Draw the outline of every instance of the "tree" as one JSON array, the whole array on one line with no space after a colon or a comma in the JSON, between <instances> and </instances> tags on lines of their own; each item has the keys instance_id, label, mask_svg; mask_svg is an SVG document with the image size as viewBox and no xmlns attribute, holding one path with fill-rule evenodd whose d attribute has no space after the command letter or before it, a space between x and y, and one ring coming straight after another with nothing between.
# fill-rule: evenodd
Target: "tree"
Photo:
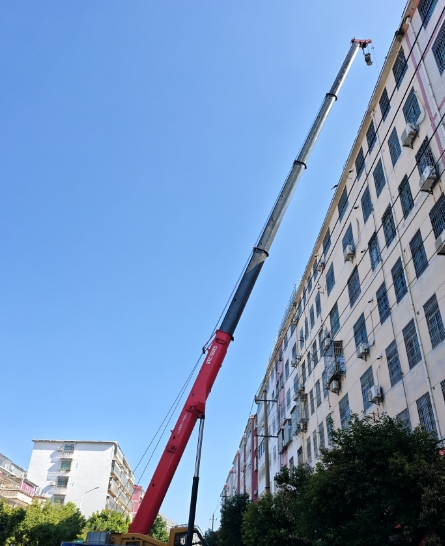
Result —
<instances>
[{"instance_id":1,"label":"tree","mask_svg":"<svg viewBox=\"0 0 445 546\"><path fill-rule=\"evenodd\" d=\"M22 508L12 508L6 503L0 500L0 546L6 544L7 539L11 537L25 517L25 510Z\"/></svg>"},{"instance_id":2,"label":"tree","mask_svg":"<svg viewBox=\"0 0 445 546\"><path fill-rule=\"evenodd\" d=\"M127 533L130 523L130 517L116 510L104 509L102 511L93 513L87 520L84 530L85 534L89 531L98 531L114 533Z\"/></svg>"},{"instance_id":3,"label":"tree","mask_svg":"<svg viewBox=\"0 0 445 546\"><path fill-rule=\"evenodd\" d=\"M164 543L168 543L169 537L169 533L168 533L165 520L158 514L153 525L150 533L152 537Z\"/></svg>"},{"instance_id":4,"label":"tree","mask_svg":"<svg viewBox=\"0 0 445 546\"><path fill-rule=\"evenodd\" d=\"M208 529L205 533L204 537L208 546L219 546L219 535L218 531L214 531L210 529Z\"/></svg>"},{"instance_id":5,"label":"tree","mask_svg":"<svg viewBox=\"0 0 445 546\"><path fill-rule=\"evenodd\" d=\"M218 546L243 546L242 537L242 528L243 514L246 510L249 503L249 497L246 493L225 498L221 508L221 514Z\"/></svg>"}]
</instances>

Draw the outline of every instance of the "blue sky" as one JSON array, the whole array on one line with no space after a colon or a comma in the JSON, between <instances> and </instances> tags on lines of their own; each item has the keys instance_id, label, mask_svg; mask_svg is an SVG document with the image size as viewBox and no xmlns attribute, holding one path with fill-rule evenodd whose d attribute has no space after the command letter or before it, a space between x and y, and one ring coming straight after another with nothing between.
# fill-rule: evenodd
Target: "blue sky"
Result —
<instances>
[{"instance_id":1,"label":"blue sky","mask_svg":"<svg viewBox=\"0 0 445 546\"><path fill-rule=\"evenodd\" d=\"M27 469L34 438L117 440L134 468L194 364L219 315L319 107L348 50L351 37L372 38L379 69L399 23L405 1L269 2L263 0L213 1L90 0L64 1L3 0L0 4L0 167L2 186L0 205L0 240L2 255L0 303L0 350L3 418L0 439L0 451ZM241 437L293 284L301 277L344 164L378 76L376 64L370 68L358 57L340 94L283 223L208 402L196 523L207 528ZM161 510L178 523L187 521L196 442L193 436ZM145 487L160 455L157 451L141 482Z\"/></svg>"}]
</instances>

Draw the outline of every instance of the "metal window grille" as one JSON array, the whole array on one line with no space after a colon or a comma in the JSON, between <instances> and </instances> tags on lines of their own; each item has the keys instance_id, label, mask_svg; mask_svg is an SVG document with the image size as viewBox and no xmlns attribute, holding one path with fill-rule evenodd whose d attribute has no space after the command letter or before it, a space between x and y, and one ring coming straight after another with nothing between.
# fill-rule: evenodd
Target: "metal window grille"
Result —
<instances>
[{"instance_id":1,"label":"metal window grille","mask_svg":"<svg viewBox=\"0 0 445 546\"><path fill-rule=\"evenodd\" d=\"M390 204L385 211L382 217L382 222L386 245L389 246L395 237L396 233L396 230L393 216Z\"/></svg>"},{"instance_id":2,"label":"metal window grille","mask_svg":"<svg viewBox=\"0 0 445 546\"><path fill-rule=\"evenodd\" d=\"M296 324L292 321L291 320L290 334L292 335L294 332L296 328Z\"/></svg>"},{"instance_id":3,"label":"metal window grille","mask_svg":"<svg viewBox=\"0 0 445 546\"><path fill-rule=\"evenodd\" d=\"M318 379L315 385L316 393L316 398L317 406L321 405L322 400L321 397L320 381Z\"/></svg>"},{"instance_id":4,"label":"metal window grille","mask_svg":"<svg viewBox=\"0 0 445 546\"><path fill-rule=\"evenodd\" d=\"M295 342L292 348L292 358L296 358L297 356L297 347Z\"/></svg>"},{"instance_id":5,"label":"metal window grille","mask_svg":"<svg viewBox=\"0 0 445 546\"><path fill-rule=\"evenodd\" d=\"M391 386L393 386L400 381L402 377L402 373L398 351L395 339L386 349L386 356L390 378Z\"/></svg>"},{"instance_id":6,"label":"metal window grille","mask_svg":"<svg viewBox=\"0 0 445 546\"><path fill-rule=\"evenodd\" d=\"M430 166L434 167L436 162L430 146L430 142L427 136L420 146L418 151L415 156L419 173L421 176L425 168Z\"/></svg>"},{"instance_id":7,"label":"metal window grille","mask_svg":"<svg viewBox=\"0 0 445 546\"><path fill-rule=\"evenodd\" d=\"M421 355L420 348L416 331L415 326L413 318L403 330L403 334L409 365L412 369L417 363L421 361Z\"/></svg>"},{"instance_id":8,"label":"metal window grille","mask_svg":"<svg viewBox=\"0 0 445 546\"><path fill-rule=\"evenodd\" d=\"M298 317L299 316L301 316L302 312L302 303L301 298L298 303L297 310Z\"/></svg>"},{"instance_id":9,"label":"metal window grille","mask_svg":"<svg viewBox=\"0 0 445 546\"><path fill-rule=\"evenodd\" d=\"M334 272L333 263L332 263L326 275L327 295L329 296L335 284L335 277Z\"/></svg>"},{"instance_id":10,"label":"metal window grille","mask_svg":"<svg viewBox=\"0 0 445 546\"><path fill-rule=\"evenodd\" d=\"M408 67L407 61L402 46L399 51L395 62L392 69L395 79L397 88L399 88Z\"/></svg>"},{"instance_id":11,"label":"metal window grille","mask_svg":"<svg viewBox=\"0 0 445 546\"><path fill-rule=\"evenodd\" d=\"M433 411L430 397L428 392L416 401L420 424L422 426L428 431L437 434Z\"/></svg>"},{"instance_id":12,"label":"metal window grille","mask_svg":"<svg viewBox=\"0 0 445 546\"><path fill-rule=\"evenodd\" d=\"M391 311L385 283L384 281L377 291L376 295L380 319L382 325L390 315Z\"/></svg>"},{"instance_id":13,"label":"metal window grille","mask_svg":"<svg viewBox=\"0 0 445 546\"><path fill-rule=\"evenodd\" d=\"M442 319L436 295L434 294L426 303L424 306L424 310L428 326L428 329L432 345L433 349L434 348L445 339L445 330Z\"/></svg>"},{"instance_id":14,"label":"metal window grille","mask_svg":"<svg viewBox=\"0 0 445 546\"><path fill-rule=\"evenodd\" d=\"M372 366L370 366L366 372L362 375L360 379L361 385L362 397L364 406L364 410L367 410L372 404L368 398L368 392L371 387L374 386L374 379L373 375Z\"/></svg>"},{"instance_id":15,"label":"metal window grille","mask_svg":"<svg viewBox=\"0 0 445 546\"><path fill-rule=\"evenodd\" d=\"M349 224L349 225L342 240L342 245L343 251L345 250L348 245L354 246L354 241L353 237L352 224Z\"/></svg>"},{"instance_id":16,"label":"metal window grille","mask_svg":"<svg viewBox=\"0 0 445 546\"><path fill-rule=\"evenodd\" d=\"M341 341L335 341L333 342L334 350L334 357L344 357L343 344L343 342Z\"/></svg>"},{"instance_id":17,"label":"metal window grille","mask_svg":"<svg viewBox=\"0 0 445 546\"><path fill-rule=\"evenodd\" d=\"M317 318L321 313L321 300L320 293L317 293L316 298L315 296L316 313Z\"/></svg>"},{"instance_id":18,"label":"metal window grille","mask_svg":"<svg viewBox=\"0 0 445 546\"><path fill-rule=\"evenodd\" d=\"M400 200L405 220L414 206L414 203L411 191L408 177L405 175L401 183L398 187Z\"/></svg>"},{"instance_id":19,"label":"metal window grille","mask_svg":"<svg viewBox=\"0 0 445 546\"><path fill-rule=\"evenodd\" d=\"M375 270L378 264L381 260L380 250L378 242L378 237L376 231L371 238L368 244L372 270Z\"/></svg>"},{"instance_id":20,"label":"metal window grille","mask_svg":"<svg viewBox=\"0 0 445 546\"><path fill-rule=\"evenodd\" d=\"M440 382L441 386L442 394L444 399L445 402L445 380L444 380Z\"/></svg>"},{"instance_id":21,"label":"metal window grille","mask_svg":"<svg viewBox=\"0 0 445 546\"><path fill-rule=\"evenodd\" d=\"M325 235L323 241L323 251L325 256L326 258L326 256L331 244L331 240L330 231L329 228Z\"/></svg>"},{"instance_id":22,"label":"metal window grille","mask_svg":"<svg viewBox=\"0 0 445 546\"><path fill-rule=\"evenodd\" d=\"M392 162L392 164L394 167L396 163L401 154L401 148L399 140L397 133L396 128L394 127L389 137L388 142L389 150Z\"/></svg>"},{"instance_id":23,"label":"metal window grille","mask_svg":"<svg viewBox=\"0 0 445 546\"><path fill-rule=\"evenodd\" d=\"M414 88L412 88L405 103L403 107L403 112L406 122L416 125L421 112L416 93L415 94Z\"/></svg>"},{"instance_id":24,"label":"metal window grille","mask_svg":"<svg viewBox=\"0 0 445 546\"><path fill-rule=\"evenodd\" d=\"M365 167L365 160L362 146L359 151L355 161L355 165L357 176L357 178L359 178L363 172Z\"/></svg>"},{"instance_id":25,"label":"metal window grille","mask_svg":"<svg viewBox=\"0 0 445 546\"><path fill-rule=\"evenodd\" d=\"M383 121L384 120L385 120L389 112L390 108L390 101L386 88L385 88L383 92L379 101L380 108Z\"/></svg>"},{"instance_id":26,"label":"metal window grille","mask_svg":"<svg viewBox=\"0 0 445 546\"><path fill-rule=\"evenodd\" d=\"M339 317L338 304L336 303L333 307L330 313L330 322L332 337L334 337L339 330L340 328L340 321Z\"/></svg>"},{"instance_id":27,"label":"metal window grille","mask_svg":"<svg viewBox=\"0 0 445 546\"><path fill-rule=\"evenodd\" d=\"M426 27L431 17L438 0L420 0L418 7L418 10L424 27Z\"/></svg>"},{"instance_id":28,"label":"metal window grille","mask_svg":"<svg viewBox=\"0 0 445 546\"><path fill-rule=\"evenodd\" d=\"M401 423L404 428L410 431L412 431L412 427L408 408L404 408L406 409L404 410L398 414L397 415L396 417Z\"/></svg>"},{"instance_id":29,"label":"metal window grille","mask_svg":"<svg viewBox=\"0 0 445 546\"><path fill-rule=\"evenodd\" d=\"M341 221L346 211L348 204L348 199L347 188L345 187L340 197L338 205L339 218Z\"/></svg>"},{"instance_id":30,"label":"metal window grille","mask_svg":"<svg viewBox=\"0 0 445 546\"><path fill-rule=\"evenodd\" d=\"M312 372L312 357L310 351L308 353L307 360L307 364L308 376L310 376Z\"/></svg>"},{"instance_id":31,"label":"metal window grille","mask_svg":"<svg viewBox=\"0 0 445 546\"><path fill-rule=\"evenodd\" d=\"M285 367L285 373L286 381L289 377L289 360L286 360Z\"/></svg>"},{"instance_id":32,"label":"metal window grille","mask_svg":"<svg viewBox=\"0 0 445 546\"><path fill-rule=\"evenodd\" d=\"M307 340L309 336L309 330L308 319L309 318L305 317L305 340Z\"/></svg>"},{"instance_id":33,"label":"metal window grille","mask_svg":"<svg viewBox=\"0 0 445 546\"><path fill-rule=\"evenodd\" d=\"M428 262L420 230L418 230L410 242L410 247L412 255L417 278L419 278L428 266Z\"/></svg>"},{"instance_id":34,"label":"metal window grille","mask_svg":"<svg viewBox=\"0 0 445 546\"><path fill-rule=\"evenodd\" d=\"M361 204L364 222L365 224L373 209L373 207L370 194L369 187L367 186L361 198Z\"/></svg>"},{"instance_id":35,"label":"metal window grille","mask_svg":"<svg viewBox=\"0 0 445 546\"><path fill-rule=\"evenodd\" d=\"M284 341L284 350L286 350L288 345L289 338L288 337L288 332L286 332L284 338L283 343Z\"/></svg>"},{"instance_id":36,"label":"metal window grille","mask_svg":"<svg viewBox=\"0 0 445 546\"><path fill-rule=\"evenodd\" d=\"M311 439L309 436L307 439L306 449L307 447L307 459L308 463L311 463L312 461L311 441Z\"/></svg>"},{"instance_id":37,"label":"metal window grille","mask_svg":"<svg viewBox=\"0 0 445 546\"><path fill-rule=\"evenodd\" d=\"M294 377L294 394L298 392L299 388L299 378L297 373Z\"/></svg>"},{"instance_id":38,"label":"metal window grille","mask_svg":"<svg viewBox=\"0 0 445 546\"><path fill-rule=\"evenodd\" d=\"M317 433L314 429L312 437L314 449L314 459L317 459L318 457L318 444Z\"/></svg>"},{"instance_id":39,"label":"metal window grille","mask_svg":"<svg viewBox=\"0 0 445 546\"><path fill-rule=\"evenodd\" d=\"M288 411L290 409L291 401L290 389L287 389L286 396L286 401Z\"/></svg>"},{"instance_id":40,"label":"metal window grille","mask_svg":"<svg viewBox=\"0 0 445 546\"><path fill-rule=\"evenodd\" d=\"M324 427L323 422L320 422L318 427L318 431L320 443L320 448L324 448L325 446L325 440Z\"/></svg>"},{"instance_id":41,"label":"metal window grille","mask_svg":"<svg viewBox=\"0 0 445 546\"><path fill-rule=\"evenodd\" d=\"M373 172L373 175L377 196L378 198L382 190L386 183L383 167L381 159L380 158Z\"/></svg>"},{"instance_id":42,"label":"metal window grille","mask_svg":"<svg viewBox=\"0 0 445 546\"><path fill-rule=\"evenodd\" d=\"M320 357L321 359L324 355L323 346L323 330L321 329L318 334L319 345L320 349Z\"/></svg>"},{"instance_id":43,"label":"metal window grille","mask_svg":"<svg viewBox=\"0 0 445 546\"><path fill-rule=\"evenodd\" d=\"M371 121L371 123L366 134L366 136L368 144L368 148L369 152L371 152L375 144L376 140L376 134L375 127L373 121Z\"/></svg>"},{"instance_id":44,"label":"metal window grille","mask_svg":"<svg viewBox=\"0 0 445 546\"><path fill-rule=\"evenodd\" d=\"M325 369L322 373L323 394L324 398L324 399L328 398L327 379L327 372ZM445 396L444 394L444 398L445 400Z\"/></svg>"},{"instance_id":45,"label":"metal window grille","mask_svg":"<svg viewBox=\"0 0 445 546\"><path fill-rule=\"evenodd\" d=\"M445 230L445 197L443 193L441 195L435 204L432 208L429 214L432 227L434 232L435 238L438 238L441 233Z\"/></svg>"},{"instance_id":46,"label":"metal window grille","mask_svg":"<svg viewBox=\"0 0 445 546\"><path fill-rule=\"evenodd\" d=\"M442 75L445 69L445 24L443 24L436 38L432 47L433 54L440 74Z\"/></svg>"},{"instance_id":47,"label":"metal window grille","mask_svg":"<svg viewBox=\"0 0 445 546\"><path fill-rule=\"evenodd\" d=\"M315 323L315 315L313 305L310 308L310 322L311 330L314 327Z\"/></svg>"},{"instance_id":48,"label":"metal window grille","mask_svg":"<svg viewBox=\"0 0 445 546\"><path fill-rule=\"evenodd\" d=\"M319 358L318 360L317 344L316 340L315 340L312 346L312 354L314 363L314 367L318 364Z\"/></svg>"},{"instance_id":49,"label":"metal window grille","mask_svg":"<svg viewBox=\"0 0 445 546\"><path fill-rule=\"evenodd\" d=\"M360 280L359 278L358 267L356 266L353 271L347 282L349 297L350 303L351 308L357 300L361 292Z\"/></svg>"},{"instance_id":50,"label":"metal window grille","mask_svg":"<svg viewBox=\"0 0 445 546\"><path fill-rule=\"evenodd\" d=\"M407 292L407 286L403 269L403 267L400 257L391 270L393 282L397 303L399 303Z\"/></svg>"},{"instance_id":51,"label":"metal window grille","mask_svg":"<svg viewBox=\"0 0 445 546\"><path fill-rule=\"evenodd\" d=\"M311 275L309 275L307 283L308 287L308 292L310 293L312 289L312 279Z\"/></svg>"},{"instance_id":52,"label":"metal window grille","mask_svg":"<svg viewBox=\"0 0 445 546\"><path fill-rule=\"evenodd\" d=\"M315 412L315 408L314 395L313 389L312 388L309 394L310 394L310 403L311 415Z\"/></svg>"},{"instance_id":53,"label":"metal window grille","mask_svg":"<svg viewBox=\"0 0 445 546\"><path fill-rule=\"evenodd\" d=\"M365 317L363 313L362 314L354 325L353 329L354 331L354 336L356 347L357 348L363 343L368 343L368 339L366 326Z\"/></svg>"},{"instance_id":54,"label":"metal window grille","mask_svg":"<svg viewBox=\"0 0 445 546\"><path fill-rule=\"evenodd\" d=\"M301 328L300 331L300 338L299 336L300 344L300 348L303 348L304 344L304 337L303 328Z\"/></svg>"},{"instance_id":55,"label":"metal window grille","mask_svg":"<svg viewBox=\"0 0 445 546\"><path fill-rule=\"evenodd\" d=\"M312 267L313 275L313 277L314 283L318 275L317 265L317 261L315 261Z\"/></svg>"},{"instance_id":56,"label":"metal window grille","mask_svg":"<svg viewBox=\"0 0 445 546\"><path fill-rule=\"evenodd\" d=\"M302 379L304 385L306 381L306 365L304 362L302 365Z\"/></svg>"},{"instance_id":57,"label":"metal window grille","mask_svg":"<svg viewBox=\"0 0 445 546\"><path fill-rule=\"evenodd\" d=\"M350 411L348 394L347 394L340 400L339 404L340 420L341 428L344 428L348 427L350 419Z\"/></svg>"}]
</instances>

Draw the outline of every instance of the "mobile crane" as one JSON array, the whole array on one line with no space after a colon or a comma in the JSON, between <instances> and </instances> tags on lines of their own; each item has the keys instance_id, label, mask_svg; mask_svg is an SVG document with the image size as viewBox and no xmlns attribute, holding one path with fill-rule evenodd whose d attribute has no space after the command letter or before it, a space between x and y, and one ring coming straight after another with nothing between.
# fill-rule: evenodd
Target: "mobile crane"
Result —
<instances>
[{"instance_id":1,"label":"mobile crane","mask_svg":"<svg viewBox=\"0 0 445 546\"><path fill-rule=\"evenodd\" d=\"M194 522L199 476L199 465L206 401L223 362L237 326L260 272L269 253L270 248L303 172L307 167L307 162L330 111L358 51L362 49L368 65L372 64L369 53L364 52L371 40L359 40L354 38L344 61L330 90L326 95L321 107L275 203L271 213L256 245L253 249L247 266L234 293L221 324L212 341L206 348L204 361L168 441L147 490L141 505L131 525L128 533L109 535L107 544L115 544L141 546L162 546L161 542L148 535L151 529L197 421L201 419L198 443L198 452L193 483L188 527L176 527L170 530L169 546L192 545L192 536L198 536L198 543L204 544L202 537L194 527ZM87 540L88 544L93 544L92 540Z\"/></svg>"}]
</instances>

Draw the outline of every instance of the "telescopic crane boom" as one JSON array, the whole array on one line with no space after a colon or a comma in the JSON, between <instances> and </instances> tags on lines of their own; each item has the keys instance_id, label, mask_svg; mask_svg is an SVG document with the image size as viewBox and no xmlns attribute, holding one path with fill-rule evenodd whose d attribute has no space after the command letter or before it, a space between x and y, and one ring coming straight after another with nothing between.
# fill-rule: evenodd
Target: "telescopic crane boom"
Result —
<instances>
[{"instance_id":1,"label":"telescopic crane boom","mask_svg":"<svg viewBox=\"0 0 445 546\"><path fill-rule=\"evenodd\" d=\"M353 39L348 53L330 90L326 95L317 116L284 184L257 244L253 249L248 265L239 283L220 326L208 348L204 361L170 437L149 485L141 505L130 527L129 533L149 534L154 522L197 420L204 417L206 401L223 362L234 333L252 290L270 250L273 241L303 172L307 167L307 162L334 102L359 49L365 49L370 41Z\"/></svg>"}]
</instances>

